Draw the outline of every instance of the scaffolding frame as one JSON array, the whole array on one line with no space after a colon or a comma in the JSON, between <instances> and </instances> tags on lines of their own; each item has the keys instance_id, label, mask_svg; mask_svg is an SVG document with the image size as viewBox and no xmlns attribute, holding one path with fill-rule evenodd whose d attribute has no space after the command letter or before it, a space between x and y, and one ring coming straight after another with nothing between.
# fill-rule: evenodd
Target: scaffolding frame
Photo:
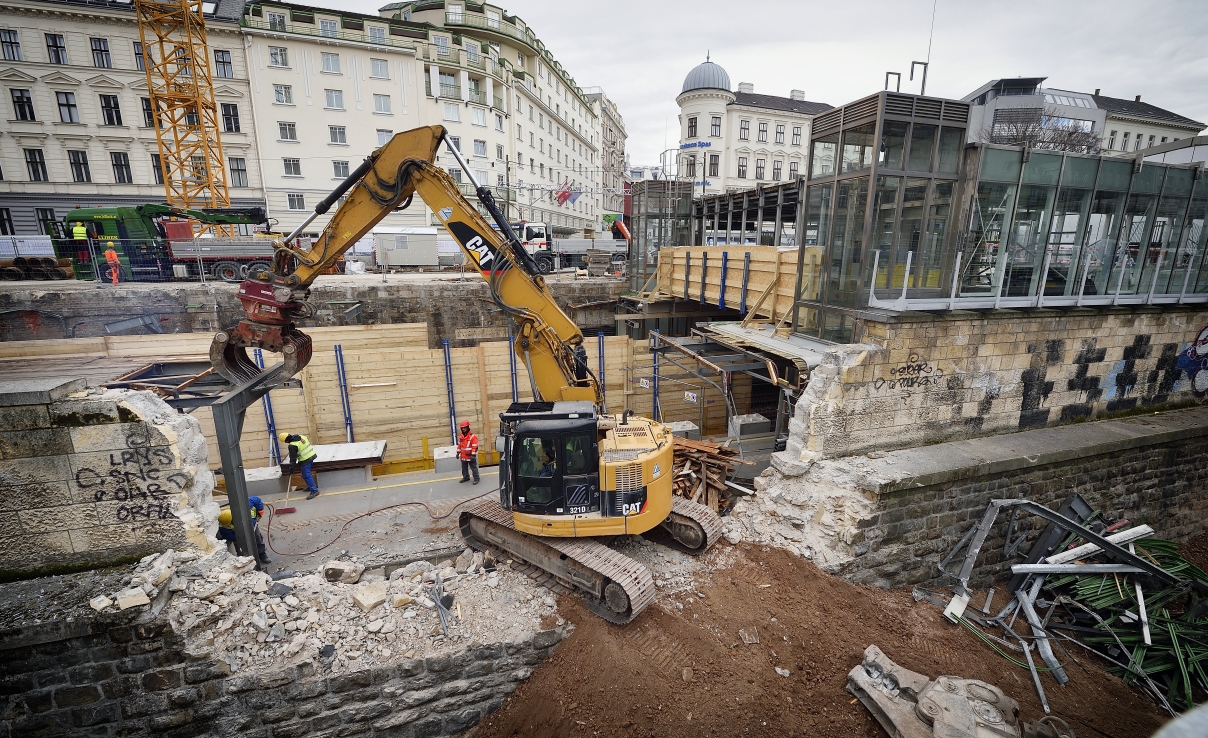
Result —
<instances>
[{"instance_id":1,"label":"scaffolding frame","mask_svg":"<svg viewBox=\"0 0 1208 738\"><path fill-rule=\"evenodd\" d=\"M221 141L219 111L215 100L202 0L134 0L143 54L167 204L187 208L230 208L230 198ZM195 231L213 229L216 235L235 236L234 226L203 226L194 222Z\"/></svg>"}]
</instances>

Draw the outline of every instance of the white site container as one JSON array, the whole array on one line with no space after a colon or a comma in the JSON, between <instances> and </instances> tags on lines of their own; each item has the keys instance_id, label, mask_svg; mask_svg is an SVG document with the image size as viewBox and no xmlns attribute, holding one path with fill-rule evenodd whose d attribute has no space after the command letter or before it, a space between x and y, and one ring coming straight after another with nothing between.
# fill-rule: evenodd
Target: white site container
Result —
<instances>
[{"instance_id":1,"label":"white site container","mask_svg":"<svg viewBox=\"0 0 1208 738\"><path fill-rule=\"evenodd\" d=\"M372 229L376 260L379 267L384 268L417 266L434 267L438 265L437 229L433 227L416 227L378 226Z\"/></svg>"}]
</instances>

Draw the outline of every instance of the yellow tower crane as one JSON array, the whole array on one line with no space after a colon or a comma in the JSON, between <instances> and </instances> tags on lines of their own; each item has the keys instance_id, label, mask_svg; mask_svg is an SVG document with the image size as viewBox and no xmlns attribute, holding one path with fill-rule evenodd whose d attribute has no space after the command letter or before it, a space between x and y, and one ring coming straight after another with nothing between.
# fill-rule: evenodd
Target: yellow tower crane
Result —
<instances>
[{"instance_id":1,"label":"yellow tower crane","mask_svg":"<svg viewBox=\"0 0 1208 738\"><path fill-rule=\"evenodd\" d=\"M230 199L221 142L218 108L215 101L202 0L134 0L152 109L154 113L161 172L168 204L188 209L230 208ZM194 231L213 229L216 235L234 236L234 226L203 225L194 221Z\"/></svg>"}]
</instances>

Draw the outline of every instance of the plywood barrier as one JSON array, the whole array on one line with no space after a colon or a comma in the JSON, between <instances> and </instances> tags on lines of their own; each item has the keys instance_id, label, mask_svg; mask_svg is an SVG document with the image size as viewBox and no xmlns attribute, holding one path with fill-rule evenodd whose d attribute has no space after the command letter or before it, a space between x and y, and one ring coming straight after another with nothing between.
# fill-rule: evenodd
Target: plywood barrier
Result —
<instances>
[{"instance_id":1,"label":"plywood barrier","mask_svg":"<svg viewBox=\"0 0 1208 738\"><path fill-rule=\"evenodd\" d=\"M750 254L750 266L747 276L745 303L747 310L776 323L790 313L795 298L798 264L798 249L781 250L770 246L729 245L704 247L699 246L664 249L659 252L657 292L662 297L696 301L701 299L702 268L704 272L704 301L711 305L718 305L722 294L723 260L725 264L725 308L738 309L743 301L743 280L746 254ZM805 261L802 265L803 294L815 294L820 272L820 248L810 247L805 250Z\"/></svg>"}]
</instances>

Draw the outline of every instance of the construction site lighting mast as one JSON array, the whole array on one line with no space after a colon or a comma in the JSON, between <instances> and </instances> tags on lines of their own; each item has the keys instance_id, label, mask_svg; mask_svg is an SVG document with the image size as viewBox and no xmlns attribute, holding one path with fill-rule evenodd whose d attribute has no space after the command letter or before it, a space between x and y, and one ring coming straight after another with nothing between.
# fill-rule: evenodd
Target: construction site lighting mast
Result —
<instances>
[{"instance_id":1,"label":"construction site lighting mast","mask_svg":"<svg viewBox=\"0 0 1208 738\"><path fill-rule=\"evenodd\" d=\"M167 204L190 209L231 207L221 143L218 109L215 100L203 8L202 0L134 0L155 127ZM235 236L234 226L204 225L193 221L195 234L208 229L221 236Z\"/></svg>"}]
</instances>

